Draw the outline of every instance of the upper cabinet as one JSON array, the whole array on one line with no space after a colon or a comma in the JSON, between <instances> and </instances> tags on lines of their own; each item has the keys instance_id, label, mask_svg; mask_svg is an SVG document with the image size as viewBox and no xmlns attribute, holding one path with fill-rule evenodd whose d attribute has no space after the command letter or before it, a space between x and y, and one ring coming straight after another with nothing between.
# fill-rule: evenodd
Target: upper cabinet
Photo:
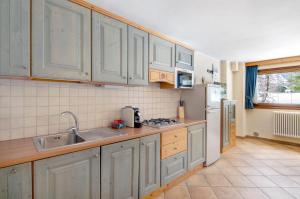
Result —
<instances>
[{"instance_id":1,"label":"upper cabinet","mask_svg":"<svg viewBox=\"0 0 300 199\"><path fill-rule=\"evenodd\" d=\"M149 44L149 63L151 68L153 68L170 72L174 72L175 64L175 44L152 35L150 35L149 38L150 39Z\"/></svg>"},{"instance_id":2,"label":"upper cabinet","mask_svg":"<svg viewBox=\"0 0 300 199\"><path fill-rule=\"evenodd\" d=\"M93 81L114 83L127 84L127 25L121 22L111 18L105 16L94 11L92 14L92 64L92 70L93 74L92 77Z\"/></svg>"},{"instance_id":3,"label":"upper cabinet","mask_svg":"<svg viewBox=\"0 0 300 199\"><path fill-rule=\"evenodd\" d=\"M77 80L91 80L91 11L88 9L66 0L32 0L32 76L42 78L58 79Z\"/></svg>"},{"instance_id":4,"label":"upper cabinet","mask_svg":"<svg viewBox=\"0 0 300 199\"><path fill-rule=\"evenodd\" d=\"M178 45L176 45L176 67L180 67L181 68L190 70L194 70L194 54L193 56L194 52L191 50Z\"/></svg>"},{"instance_id":5,"label":"upper cabinet","mask_svg":"<svg viewBox=\"0 0 300 199\"><path fill-rule=\"evenodd\" d=\"M23 76L30 76L30 0L1 0L0 3L0 68L0 75Z\"/></svg>"},{"instance_id":6,"label":"upper cabinet","mask_svg":"<svg viewBox=\"0 0 300 199\"><path fill-rule=\"evenodd\" d=\"M148 33L130 26L128 26L128 84L135 85L148 85Z\"/></svg>"}]
</instances>

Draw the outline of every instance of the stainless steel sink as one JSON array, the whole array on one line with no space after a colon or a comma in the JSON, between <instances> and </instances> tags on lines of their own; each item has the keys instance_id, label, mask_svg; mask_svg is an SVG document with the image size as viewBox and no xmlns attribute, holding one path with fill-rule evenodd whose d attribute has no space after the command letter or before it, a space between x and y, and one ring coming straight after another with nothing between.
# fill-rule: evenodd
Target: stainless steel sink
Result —
<instances>
[{"instance_id":1,"label":"stainless steel sink","mask_svg":"<svg viewBox=\"0 0 300 199\"><path fill-rule=\"evenodd\" d=\"M82 138L87 141L103 139L105 139L118 136L127 135L127 133L120 131L113 130L110 128L96 128L98 129L94 129L83 131L82 131L79 133Z\"/></svg>"},{"instance_id":2,"label":"stainless steel sink","mask_svg":"<svg viewBox=\"0 0 300 199\"><path fill-rule=\"evenodd\" d=\"M34 140L33 140L39 152L40 151L45 151L51 149L65 146L83 142L85 141L84 139L72 132L73 133L65 133L50 135L38 137L35 137Z\"/></svg>"}]
</instances>

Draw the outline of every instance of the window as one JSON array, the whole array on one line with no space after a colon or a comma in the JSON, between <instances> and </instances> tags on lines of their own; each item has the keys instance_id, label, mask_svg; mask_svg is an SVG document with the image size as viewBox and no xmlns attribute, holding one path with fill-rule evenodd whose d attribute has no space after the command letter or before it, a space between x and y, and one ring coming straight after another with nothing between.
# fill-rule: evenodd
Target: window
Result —
<instances>
[{"instance_id":1,"label":"window","mask_svg":"<svg viewBox=\"0 0 300 199\"><path fill-rule=\"evenodd\" d=\"M270 106L274 108L298 107L300 108L300 69L299 65L294 67L287 67L272 69L267 69L259 70L257 80L256 95L256 99L255 101L258 106L261 105Z\"/></svg>"}]
</instances>

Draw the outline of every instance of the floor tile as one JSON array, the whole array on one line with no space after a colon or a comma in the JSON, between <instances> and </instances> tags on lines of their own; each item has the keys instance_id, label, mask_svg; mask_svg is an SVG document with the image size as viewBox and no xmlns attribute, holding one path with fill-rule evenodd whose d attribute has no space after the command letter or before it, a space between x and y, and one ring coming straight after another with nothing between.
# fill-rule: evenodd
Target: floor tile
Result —
<instances>
[{"instance_id":1,"label":"floor tile","mask_svg":"<svg viewBox=\"0 0 300 199\"><path fill-rule=\"evenodd\" d=\"M281 188L262 188L261 190L268 196L270 197L268 198L275 199L293 199L295 198L291 196L288 192Z\"/></svg>"},{"instance_id":2,"label":"floor tile","mask_svg":"<svg viewBox=\"0 0 300 199\"><path fill-rule=\"evenodd\" d=\"M226 177L230 182L233 186L238 187L255 187L255 183L254 185L247 177L243 176L240 176L237 175L233 176L226 176Z\"/></svg>"},{"instance_id":3,"label":"floor tile","mask_svg":"<svg viewBox=\"0 0 300 199\"><path fill-rule=\"evenodd\" d=\"M188 187L188 189L190 193L191 199L217 199L217 198L211 187L204 187L194 186L190 186L192 187Z\"/></svg>"},{"instance_id":4,"label":"floor tile","mask_svg":"<svg viewBox=\"0 0 300 199\"><path fill-rule=\"evenodd\" d=\"M241 167L245 166L249 166L249 164L245 161L241 159L227 159L229 160L231 165L233 166L237 166L237 167L241 166Z\"/></svg>"},{"instance_id":5,"label":"floor tile","mask_svg":"<svg viewBox=\"0 0 300 199\"><path fill-rule=\"evenodd\" d=\"M300 184L300 176L286 176L295 182L299 184Z\"/></svg>"},{"instance_id":6,"label":"floor tile","mask_svg":"<svg viewBox=\"0 0 300 199\"><path fill-rule=\"evenodd\" d=\"M217 167L215 165L211 165L213 166L206 167L198 173L202 174L221 174L221 170Z\"/></svg>"},{"instance_id":7,"label":"floor tile","mask_svg":"<svg viewBox=\"0 0 300 199\"><path fill-rule=\"evenodd\" d=\"M165 192L164 197L164 199L177 199L175 198L182 199L190 199L190 196L188 190L185 186L176 186L171 189Z\"/></svg>"},{"instance_id":8,"label":"floor tile","mask_svg":"<svg viewBox=\"0 0 300 199\"><path fill-rule=\"evenodd\" d=\"M300 188L285 188L285 190L293 196L298 199L300 199Z\"/></svg>"},{"instance_id":9,"label":"floor tile","mask_svg":"<svg viewBox=\"0 0 300 199\"><path fill-rule=\"evenodd\" d=\"M262 173L261 173L253 167L237 167L238 170L245 175L262 175Z\"/></svg>"},{"instance_id":10,"label":"floor tile","mask_svg":"<svg viewBox=\"0 0 300 199\"><path fill-rule=\"evenodd\" d=\"M264 166L266 167L262 167L258 166L260 167L255 167L258 171L264 175L281 175L273 169L269 167Z\"/></svg>"},{"instance_id":11,"label":"floor tile","mask_svg":"<svg viewBox=\"0 0 300 199\"><path fill-rule=\"evenodd\" d=\"M248 180L249 178L251 182L252 181L257 187L277 187L277 185L271 181L271 180L264 176L247 176Z\"/></svg>"},{"instance_id":12,"label":"floor tile","mask_svg":"<svg viewBox=\"0 0 300 199\"><path fill-rule=\"evenodd\" d=\"M239 193L238 191L231 187L214 187L213 190L216 195L218 199L242 199L242 197Z\"/></svg>"},{"instance_id":13,"label":"floor tile","mask_svg":"<svg viewBox=\"0 0 300 199\"><path fill-rule=\"evenodd\" d=\"M282 175L298 175L298 172L290 167L273 167L273 169Z\"/></svg>"},{"instance_id":14,"label":"floor tile","mask_svg":"<svg viewBox=\"0 0 300 199\"><path fill-rule=\"evenodd\" d=\"M222 186L226 187L227 186L231 186L230 182L226 179L224 175L215 174L211 174L209 175L205 175L206 178L208 182L211 186Z\"/></svg>"},{"instance_id":15,"label":"floor tile","mask_svg":"<svg viewBox=\"0 0 300 199\"><path fill-rule=\"evenodd\" d=\"M298 185L297 183L286 176L282 176L276 175L274 176L269 176L267 177L276 184L281 187L300 187L299 183Z\"/></svg>"},{"instance_id":16,"label":"floor tile","mask_svg":"<svg viewBox=\"0 0 300 199\"><path fill-rule=\"evenodd\" d=\"M154 198L156 199L164 199L164 193L163 193L158 196Z\"/></svg>"},{"instance_id":17,"label":"floor tile","mask_svg":"<svg viewBox=\"0 0 300 199\"><path fill-rule=\"evenodd\" d=\"M268 197L258 188L236 188L236 189L244 199L268 199Z\"/></svg>"},{"instance_id":18,"label":"floor tile","mask_svg":"<svg viewBox=\"0 0 300 199\"><path fill-rule=\"evenodd\" d=\"M222 174L227 175L244 175L235 167L226 167L224 168L220 169L222 173Z\"/></svg>"},{"instance_id":19,"label":"floor tile","mask_svg":"<svg viewBox=\"0 0 300 199\"><path fill-rule=\"evenodd\" d=\"M203 175L194 175L190 177L186 180L186 184L189 186L209 186L209 185L206 179Z\"/></svg>"}]
</instances>

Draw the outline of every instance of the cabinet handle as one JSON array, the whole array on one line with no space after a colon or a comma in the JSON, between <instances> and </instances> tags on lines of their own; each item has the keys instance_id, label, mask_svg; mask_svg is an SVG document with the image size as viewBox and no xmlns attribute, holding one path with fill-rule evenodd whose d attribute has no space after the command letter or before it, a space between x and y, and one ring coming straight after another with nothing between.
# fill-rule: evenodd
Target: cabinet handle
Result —
<instances>
[{"instance_id":1,"label":"cabinet handle","mask_svg":"<svg viewBox=\"0 0 300 199\"><path fill-rule=\"evenodd\" d=\"M17 170L16 169L12 169L10 172L10 174L16 174L17 172Z\"/></svg>"},{"instance_id":2,"label":"cabinet handle","mask_svg":"<svg viewBox=\"0 0 300 199\"><path fill-rule=\"evenodd\" d=\"M95 154L94 157L94 158L98 158L99 156L99 154Z\"/></svg>"},{"instance_id":3,"label":"cabinet handle","mask_svg":"<svg viewBox=\"0 0 300 199\"><path fill-rule=\"evenodd\" d=\"M152 63L154 62L149 62L150 65L154 64Z\"/></svg>"},{"instance_id":4,"label":"cabinet handle","mask_svg":"<svg viewBox=\"0 0 300 199\"><path fill-rule=\"evenodd\" d=\"M126 79L126 76L121 77L124 79Z\"/></svg>"},{"instance_id":5,"label":"cabinet handle","mask_svg":"<svg viewBox=\"0 0 300 199\"><path fill-rule=\"evenodd\" d=\"M130 77L128 78L131 80L134 78Z\"/></svg>"},{"instance_id":6,"label":"cabinet handle","mask_svg":"<svg viewBox=\"0 0 300 199\"><path fill-rule=\"evenodd\" d=\"M173 136L176 138L179 136L175 135Z\"/></svg>"},{"instance_id":7,"label":"cabinet handle","mask_svg":"<svg viewBox=\"0 0 300 199\"><path fill-rule=\"evenodd\" d=\"M124 146L122 145L119 147L124 148Z\"/></svg>"},{"instance_id":8,"label":"cabinet handle","mask_svg":"<svg viewBox=\"0 0 300 199\"><path fill-rule=\"evenodd\" d=\"M22 67L24 70L27 69L27 66L23 65Z\"/></svg>"},{"instance_id":9,"label":"cabinet handle","mask_svg":"<svg viewBox=\"0 0 300 199\"><path fill-rule=\"evenodd\" d=\"M177 147L174 147L174 150L177 150Z\"/></svg>"},{"instance_id":10,"label":"cabinet handle","mask_svg":"<svg viewBox=\"0 0 300 199\"><path fill-rule=\"evenodd\" d=\"M141 142L141 145L145 145L144 142Z\"/></svg>"}]
</instances>

